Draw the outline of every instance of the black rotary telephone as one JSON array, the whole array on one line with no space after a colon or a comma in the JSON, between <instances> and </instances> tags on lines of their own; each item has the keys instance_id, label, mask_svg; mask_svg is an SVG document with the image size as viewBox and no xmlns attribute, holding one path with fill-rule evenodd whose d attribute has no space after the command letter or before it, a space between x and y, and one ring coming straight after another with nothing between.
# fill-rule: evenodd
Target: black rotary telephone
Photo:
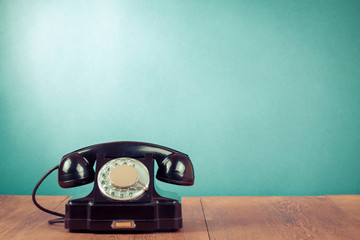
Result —
<instances>
[{"instance_id":1,"label":"black rotary telephone","mask_svg":"<svg viewBox=\"0 0 360 240\"><path fill-rule=\"evenodd\" d=\"M62 217L63 218L51 220L48 223L65 222L65 227L71 231L98 231L139 230L151 231L158 230L174 230L182 227L181 203L177 200L160 196L156 191L154 185L154 160L159 167L155 177L161 181L173 184L189 186L194 184L194 174L193 167L188 155L169 148L149 143L133 142L112 142L86 147L65 155L59 165L50 170L38 183L33 192L33 200L36 206L49 213ZM90 194L82 198L69 200L65 207L65 215L45 209L37 203L35 198L36 190L44 179L55 169L58 169L58 182L61 188L71 188L87 184L95 181L93 189Z\"/></svg>"}]
</instances>

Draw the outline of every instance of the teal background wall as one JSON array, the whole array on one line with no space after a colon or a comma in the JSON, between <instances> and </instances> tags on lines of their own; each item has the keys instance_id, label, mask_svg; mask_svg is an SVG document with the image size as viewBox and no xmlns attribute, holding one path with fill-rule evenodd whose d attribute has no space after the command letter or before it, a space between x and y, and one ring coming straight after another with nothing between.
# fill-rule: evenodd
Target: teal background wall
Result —
<instances>
[{"instance_id":1,"label":"teal background wall","mask_svg":"<svg viewBox=\"0 0 360 240\"><path fill-rule=\"evenodd\" d=\"M360 194L360 5L358 1L133 1L25 1L1 0L0 5L0 141L1 155L0 194L31 194L34 185L47 170L58 163L64 154L82 147L103 142L130 140L157 143L185 152L191 157L196 171L196 183L192 188L160 184L168 190L173 190L187 196L212 195L297 195ZM39 188L39 194L75 194L82 191L86 193L92 186L65 190L58 187L55 173Z\"/></svg>"}]
</instances>

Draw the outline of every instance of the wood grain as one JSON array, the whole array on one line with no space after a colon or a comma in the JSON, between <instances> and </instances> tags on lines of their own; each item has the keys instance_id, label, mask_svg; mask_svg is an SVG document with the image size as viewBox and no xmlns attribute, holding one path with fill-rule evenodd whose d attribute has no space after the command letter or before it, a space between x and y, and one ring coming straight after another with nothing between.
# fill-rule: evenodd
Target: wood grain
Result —
<instances>
[{"instance_id":1,"label":"wood grain","mask_svg":"<svg viewBox=\"0 0 360 240\"><path fill-rule=\"evenodd\" d=\"M72 233L65 229L62 223L50 225L46 222L54 217L37 209L33 204L30 196L14 196L0 195L0 239L66 239L76 240L81 239L91 239L98 240L102 239L115 240L122 239L126 240L181 239L194 239L199 240L212 239L278 239L322 239L351 240L360 239L360 195L350 195L307 197L186 197L182 199L184 228L176 232L135 233L117 233L113 234L105 233ZM70 197L64 196L39 196L38 201L47 208L60 212L64 212L64 205Z\"/></svg>"},{"instance_id":2,"label":"wood grain","mask_svg":"<svg viewBox=\"0 0 360 240\"><path fill-rule=\"evenodd\" d=\"M73 233L64 228L63 223L50 225L46 222L55 217L43 212L36 208L33 204L30 196L12 196L2 195L0 198L0 239L27 239L31 240L46 239L50 239L54 240L61 239L69 239L73 240L84 239L91 239L96 240L100 239L115 240L121 239L126 240L179 239L194 239L198 240L208 239L208 236L202 209L201 207L200 198L183 198L182 202L184 227L181 230L174 232L132 233ZM50 209L60 212L64 212L64 204L68 201L69 197L65 196L38 196L37 199L40 204Z\"/></svg>"},{"instance_id":3,"label":"wood grain","mask_svg":"<svg viewBox=\"0 0 360 240\"><path fill-rule=\"evenodd\" d=\"M328 195L324 197L328 199L331 201L335 204L351 217L358 225L360 229L360 196L358 195Z\"/></svg>"},{"instance_id":4,"label":"wood grain","mask_svg":"<svg viewBox=\"0 0 360 240\"><path fill-rule=\"evenodd\" d=\"M47 221L53 218L52 215L47 214L40 211L34 206L30 196L20 196L2 195L0 198L0 239L39 239L40 235L40 231L43 237L49 233L49 237L57 235L50 230ZM40 204L49 209L61 212L64 212L63 204L69 198L66 196L38 196L37 199Z\"/></svg>"},{"instance_id":5,"label":"wood grain","mask_svg":"<svg viewBox=\"0 0 360 240\"><path fill-rule=\"evenodd\" d=\"M360 239L360 229L356 222L352 221L351 217L333 202L323 197L208 197L201 199L204 211L210 239L312 239Z\"/></svg>"}]
</instances>

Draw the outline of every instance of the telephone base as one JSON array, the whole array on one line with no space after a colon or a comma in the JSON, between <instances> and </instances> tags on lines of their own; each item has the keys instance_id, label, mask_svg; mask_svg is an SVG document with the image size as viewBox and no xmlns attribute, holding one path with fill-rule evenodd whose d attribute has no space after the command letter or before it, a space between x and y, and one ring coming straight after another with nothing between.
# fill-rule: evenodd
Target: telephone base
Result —
<instances>
[{"instance_id":1,"label":"telephone base","mask_svg":"<svg viewBox=\"0 0 360 240\"><path fill-rule=\"evenodd\" d=\"M181 204L176 200L156 200L151 203L134 203L130 204L108 203L101 203L83 202L69 201L66 205L65 224L65 228L71 231L144 231L173 230L182 228Z\"/></svg>"}]
</instances>

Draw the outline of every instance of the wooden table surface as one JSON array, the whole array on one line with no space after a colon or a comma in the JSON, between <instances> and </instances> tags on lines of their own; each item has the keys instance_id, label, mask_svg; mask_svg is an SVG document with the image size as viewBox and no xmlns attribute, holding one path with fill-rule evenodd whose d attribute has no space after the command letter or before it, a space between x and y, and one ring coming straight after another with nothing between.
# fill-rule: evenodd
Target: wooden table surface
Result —
<instances>
[{"instance_id":1,"label":"wooden table surface","mask_svg":"<svg viewBox=\"0 0 360 240\"><path fill-rule=\"evenodd\" d=\"M46 221L57 217L45 213L37 209L33 204L30 196L0 195L0 239L69 239L73 240L80 239L165 239L194 239L198 240L207 239L279 239L360 239L360 195L345 195L302 197L186 197L182 198L184 228L176 232L108 234L102 233L71 233L63 227L63 223L49 225ZM64 204L71 197L65 196L37 196L38 202L48 208L64 213Z\"/></svg>"}]
</instances>

